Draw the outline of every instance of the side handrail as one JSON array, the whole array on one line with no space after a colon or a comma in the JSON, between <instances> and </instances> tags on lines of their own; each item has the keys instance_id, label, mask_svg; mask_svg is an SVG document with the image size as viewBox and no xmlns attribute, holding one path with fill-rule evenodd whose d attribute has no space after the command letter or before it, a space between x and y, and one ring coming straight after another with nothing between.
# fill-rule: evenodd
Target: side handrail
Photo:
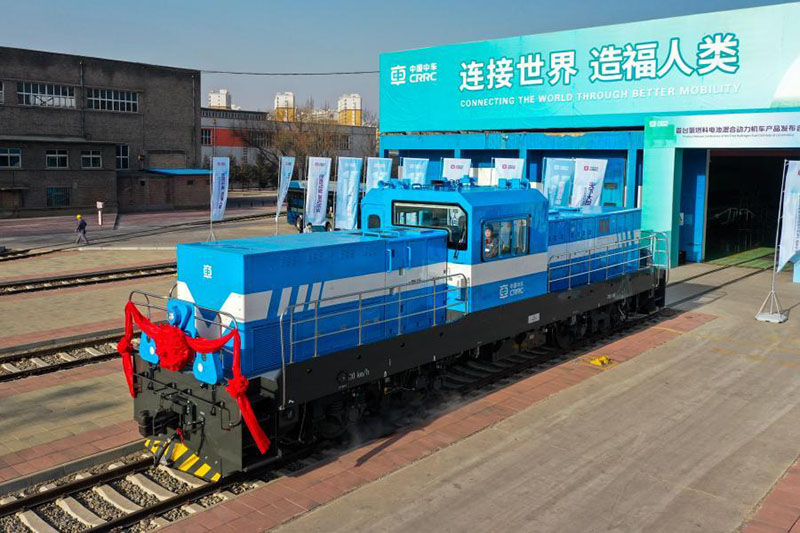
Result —
<instances>
[{"instance_id":1,"label":"side handrail","mask_svg":"<svg viewBox=\"0 0 800 533\"><path fill-rule=\"evenodd\" d=\"M551 256L548 261L548 288L553 283L566 280L568 284L567 289L571 288L573 279L577 277L587 277L586 284L592 283L592 274L599 272L605 272L604 280L609 278L609 271L616 269L624 269L628 265L633 264L637 265L636 271L651 269L664 269L669 276L669 238L662 232L653 232L636 238L612 242L597 246ZM566 274L559 277L554 277L554 271L566 269ZM573 270L581 265L587 267L577 273ZM625 256L623 260L612 263L618 256ZM657 258L662 255L667 259L663 262ZM644 256L640 255L641 250L647 251ZM592 266L599 263L598 268ZM636 254L628 258L629 254Z\"/></svg>"},{"instance_id":2,"label":"side handrail","mask_svg":"<svg viewBox=\"0 0 800 533\"><path fill-rule=\"evenodd\" d=\"M294 346L299 343L314 341L314 357L318 355L317 343L320 338L358 330L358 345L362 345L363 339L362 329L398 320L398 329L396 335L402 334L402 319L433 312L435 325L437 311L450 310L456 307L462 307L465 314L468 309L468 277L462 273L453 273L420 280L413 280L400 284L353 292L308 302L298 303L288 306L280 313L278 322L281 347L282 393L282 401L280 409L286 409L286 365L294 362ZM357 315L358 325L320 334L318 321L346 314ZM398 305L398 316L364 324L363 319L364 311L384 307ZM417 299L427 299L433 297L433 305L423 310L404 314L400 311L402 304ZM298 340L294 338L294 330L298 324L310 323L314 322L314 332L312 336ZM320 307L354 302L357 307L343 311L337 311L320 315ZM463 298L455 303L446 301L439 306L437 299L454 291L458 294L463 290ZM433 292L426 294L403 297L403 293L420 286L432 286ZM370 298L398 294L397 301L364 304L365 300ZM295 320L294 313L299 307L311 310L313 305L314 316ZM288 339L284 330L288 318ZM287 350L289 354L287 363Z\"/></svg>"}]
</instances>

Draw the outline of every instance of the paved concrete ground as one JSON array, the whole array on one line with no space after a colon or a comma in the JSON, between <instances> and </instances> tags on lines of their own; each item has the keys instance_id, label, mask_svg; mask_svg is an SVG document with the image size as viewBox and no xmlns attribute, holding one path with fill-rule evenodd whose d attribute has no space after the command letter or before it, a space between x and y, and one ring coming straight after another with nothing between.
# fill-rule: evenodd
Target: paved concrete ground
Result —
<instances>
[{"instance_id":1,"label":"paved concrete ground","mask_svg":"<svg viewBox=\"0 0 800 533\"><path fill-rule=\"evenodd\" d=\"M759 502L799 455L800 437L800 342L796 333L797 315L783 325L760 324L752 319L769 286L769 273L735 268L720 270L708 265L691 265L674 272L673 281L686 280L670 290L670 301L680 301L692 293L706 293L698 298L688 298L679 307L717 315L718 319L561 392L513 416L405 468L316 509L282 527L279 531L534 531L734 531L751 516ZM800 289L783 273L778 287L785 306L791 309L800 303Z\"/></svg>"},{"instance_id":2,"label":"paved concrete ground","mask_svg":"<svg viewBox=\"0 0 800 533\"><path fill-rule=\"evenodd\" d=\"M166 212L119 214L116 219L116 228L114 215L104 216L104 226L98 226L96 213L83 213L84 217L88 224L87 234L92 246L105 245L127 246L156 245L172 245L189 240L205 240L208 235L208 227L176 228L176 225L197 222L204 222L208 220L208 211L172 211ZM5 246L10 249L45 249L55 246L64 246L74 244L77 235L74 231L76 224L74 215L67 216L20 219L0 219L0 246ZM217 226L223 235L232 228L258 228L267 235L275 233L273 219L266 218L257 221L256 226L250 223L228 222ZM226 218L230 219L245 216L274 213L274 206L257 206L251 207L234 208L226 210ZM159 230L163 232L160 238L142 238L138 236L143 232L152 233Z\"/></svg>"},{"instance_id":3,"label":"paved concrete ground","mask_svg":"<svg viewBox=\"0 0 800 533\"><path fill-rule=\"evenodd\" d=\"M139 251L133 250L109 250L83 251L75 250L60 252L34 257L0 262L0 282L41 277L52 275L97 271L138 265L164 263L175 261L175 249Z\"/></svg>"},{"instance_id":4,"label":"paved concrete ground","mask_svg":"<svg viewBox=\"0 0 800 533\"><path fill-rule=\"evenodd\" d=\"M58 338L73 336L123 327L123 308L132 289L139 289L159 294L166 294L174 283L174 276L162 276L137 280L39 292L0 297L0 348L4 348Z\"/></svg>"}]
</instances>

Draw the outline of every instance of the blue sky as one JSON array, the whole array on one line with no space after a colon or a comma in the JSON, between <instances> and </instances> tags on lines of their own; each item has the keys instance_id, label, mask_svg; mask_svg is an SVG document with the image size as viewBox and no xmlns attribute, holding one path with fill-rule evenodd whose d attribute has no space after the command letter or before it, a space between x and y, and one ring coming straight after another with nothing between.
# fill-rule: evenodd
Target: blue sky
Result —
<instances>
[{"instance_id":1,"label":"blue sky","mask_svg":"<svg viewBox=\"0 0 800 533\"><path fill-rule=\"evenodd\" d=\"M4 19L0 45L36 49L202 69L264 71L376 70L381 52L568 29L771 4L785 2L750 0L671 0L667 2L624 0L529 0L436 2L431 0L411 0L358 2L343 0L304 0L292 1L194 0L82 1L0 0L0 11ZM318 105L327 102L334 106L339 94L357 92L363 95L365 108L378 112L378 75L297 78L271 78L203 74L204 106L209 89L229 88L235 103L246 109L270 109L275 91L293 91L300 103L312 97Z\"/></svg>"}]
</instances>

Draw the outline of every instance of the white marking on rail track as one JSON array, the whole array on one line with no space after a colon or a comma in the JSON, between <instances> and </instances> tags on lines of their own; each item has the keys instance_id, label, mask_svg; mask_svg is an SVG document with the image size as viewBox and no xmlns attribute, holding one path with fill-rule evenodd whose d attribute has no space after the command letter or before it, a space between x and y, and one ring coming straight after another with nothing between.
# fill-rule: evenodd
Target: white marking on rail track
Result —
<instances>
[{"instance_id":1,"label":"white marking on rail track","mask_svg":"<svg viewBox=\"0 0 800 533\"><path fill-rule=\"evenodd\" d=\"M156 483L140 473L128 475L126 479L144 491L163 501L176 496L176 494Z\"/></svg>"},{"instance_id":2,"label":"white marking on rail track","mask_svg":"<svg viewBox=\"0 0 800 533\"><path fill-rule=\"evenodd\" d=\"M106 521L98 516L89 509L73 498L68 496L55 501L57 505L68 514L82 523L90 527L95 527L104 524Z\"/></svg>"},{"instance_id":3,"label":"white marking on rail track","mask_svg":"<svg viewBox=\"0 0 800 533\"><path fill-rule=\"evenodd\" d=\"M90 346L90 347L83 348L86 352L95 357L96 357L104 355L104 353L99 350L95 348Z\"/></svg>"},{"instance_id":4,"label":"white marking on rail track","mask_svg":"<svg viewBox=\"0 0 800 533\"><path fill-rule=\"evenodd\" d=\"M142 509L139 505L133 502L118 492L110 486L106 485L95 487L92 490L112 505L122 511L129 514Z\"/></svg>"},{"instance_id":5,"label":"white marking on rail track","mask_svg":"<svg viewBox=\"0 0 800 533\"><path fill-rule=\"evenodd\" d=\"M32 363L38 367L41 367L39 368L50 366L47 362L38 357L32 357L28 360Z\"/></svg>"},{"instance_id":6,"label":"white marking on rail track","mask_svg":"<svg viewBox=\"0 0 800 533\"><path fill-rule=\"evenodd\" d=\"M63 360L68 362L72 362L76 360L77 359L73 356L67 353L63 352L60 352L56 355L59 357Z\"/></svg>"},{"instance_id":7,"label":"white marking on rail track","mask_svg":"<svg viewBox=\"0 0 800 533\"><path fill-rule=\"evenodd\" d=\"M9 496L2 498L0 498L0 505L5 505L14 501L16 501L16 497L12 495L13 496Z\"/></svg>"},{"instance_id":8,"label":"white marking on rail track","mask_svg":"<svg viewBox=\"0 0 800 533\"><path fill-rule=\"evenodd\" d=\"M221 491L217 493L217 495L225 500L230 500L235 498L234 494L228 491Z\"/></svg>"},{"instance_id":9,"label":"white marking on rail track","mask_svg":"<svg viewBox=\"0 0 800 533\"><path fill-rule=\"evenodd\" d=\"M2 368L8 372L12 373L16 373L21 372L19 368L10 363L2 363Z\"/></svg>"},{"instance_id":10,"label":"white marking on rail track","mask_svg":"<svg viewBox=\"0 0 800 533\"><path fill-rule=\"evenodd\" d=\"M40 517L32 511L28 510L17 515L23 524L36 533L59 533L56 529L51 526Z\"/></svg>"},{"instance_id":11,"label":"white marking on rail track","mask_svg":"<svg viewBox=\"0 0 800 533\"><path fill-rule=\"evenodd\" d=\"M184 509L187 513L194 514L204 511L203 507L197 504L193 503L183 506L183 511Z\"/></svg>"},{"instance_id":12,"label":"white marking on rail track","mask_svg":"<svg viewBox=\"0 0 800 533\"><path fill-rule=\"evenodd\" d=\"M168 468L160 464L157 468L166 473L175 479L193 488L197 488L207 484L206 481L199 478L173 468Z\"/></svg>"}]
</instances>

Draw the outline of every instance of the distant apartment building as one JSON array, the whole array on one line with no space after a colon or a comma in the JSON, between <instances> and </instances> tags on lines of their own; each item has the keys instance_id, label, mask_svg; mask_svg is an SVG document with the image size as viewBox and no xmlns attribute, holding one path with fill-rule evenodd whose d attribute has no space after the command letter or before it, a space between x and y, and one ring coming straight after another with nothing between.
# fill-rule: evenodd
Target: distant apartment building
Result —
<instances>
[{"instance_id":1,"label":"distant apartment building","mask_svg":"<svg viewBox=\"0 0 800 533\"><path fill-rule=\"evenodd\" d=\"M208 108L219 109L231 109L231 95L227 89L222 89L217 92L213 91L209 92L208 103Z\"/></svg>"},{"instance_id":2,"label":"distant apartment building","mask_svg":"<svg viewBox=\"0 0 800 533\"><path fill-rule=\"evenodd\" d=\"M274 120L284 122L290 122L296 120L296 108L294 96L293 92L284 92L280 93L276 93L274 100L274 109L273 116Z\"/></svg>"},{"instance_id":3,"label":"distant apartment building","mask_svg":"<svg viewBox=\"0 0 800 533\"><path fill-rule=\"evenodd\" d=\"M339 99L337 105L337 120L340 125L361 126L363 121L362 112L362 102L360 94L343 94Z\"/></svg>"},{"instance_id":4,"label":"distant apartment building","mask_svg":"<svg viewBox=\"0 0 800 533\"><path fill-rule=\"evenodd\" d=\"M180 188L188 183L160 185L150 192L151 183L166 177L154 175L145 169L197 167L202 160L200 150L200 71L38 51L0 47L0 216L20 216L94 209L96 201L102 201L108 209L143 209L148 204L166 206L193 202L190 189ZM207 177L196 184L206 197Z\"/></svg>"},{"instance_id":5,"label":"distant apartment building","mask_svg":"<svg viewBox=\"0 0 800 533\"><path fill-rule=\"evenodd\" d=\"M211 157L219 156L232 158L239 164L256 164L258 160L259 146L268 147L275 141L274 136L283 128L300 129L300 122L296 126L282 123L286 121L276 120L267 112L203 108L201 114L201 139L204 167L207 168ZM329 135L337 155L361 157L373 156L376 148L376 127L359 127L340 125L331 121L315 124L316 132L322 127L325 135Z\"/></svg>"}]
</instances>

